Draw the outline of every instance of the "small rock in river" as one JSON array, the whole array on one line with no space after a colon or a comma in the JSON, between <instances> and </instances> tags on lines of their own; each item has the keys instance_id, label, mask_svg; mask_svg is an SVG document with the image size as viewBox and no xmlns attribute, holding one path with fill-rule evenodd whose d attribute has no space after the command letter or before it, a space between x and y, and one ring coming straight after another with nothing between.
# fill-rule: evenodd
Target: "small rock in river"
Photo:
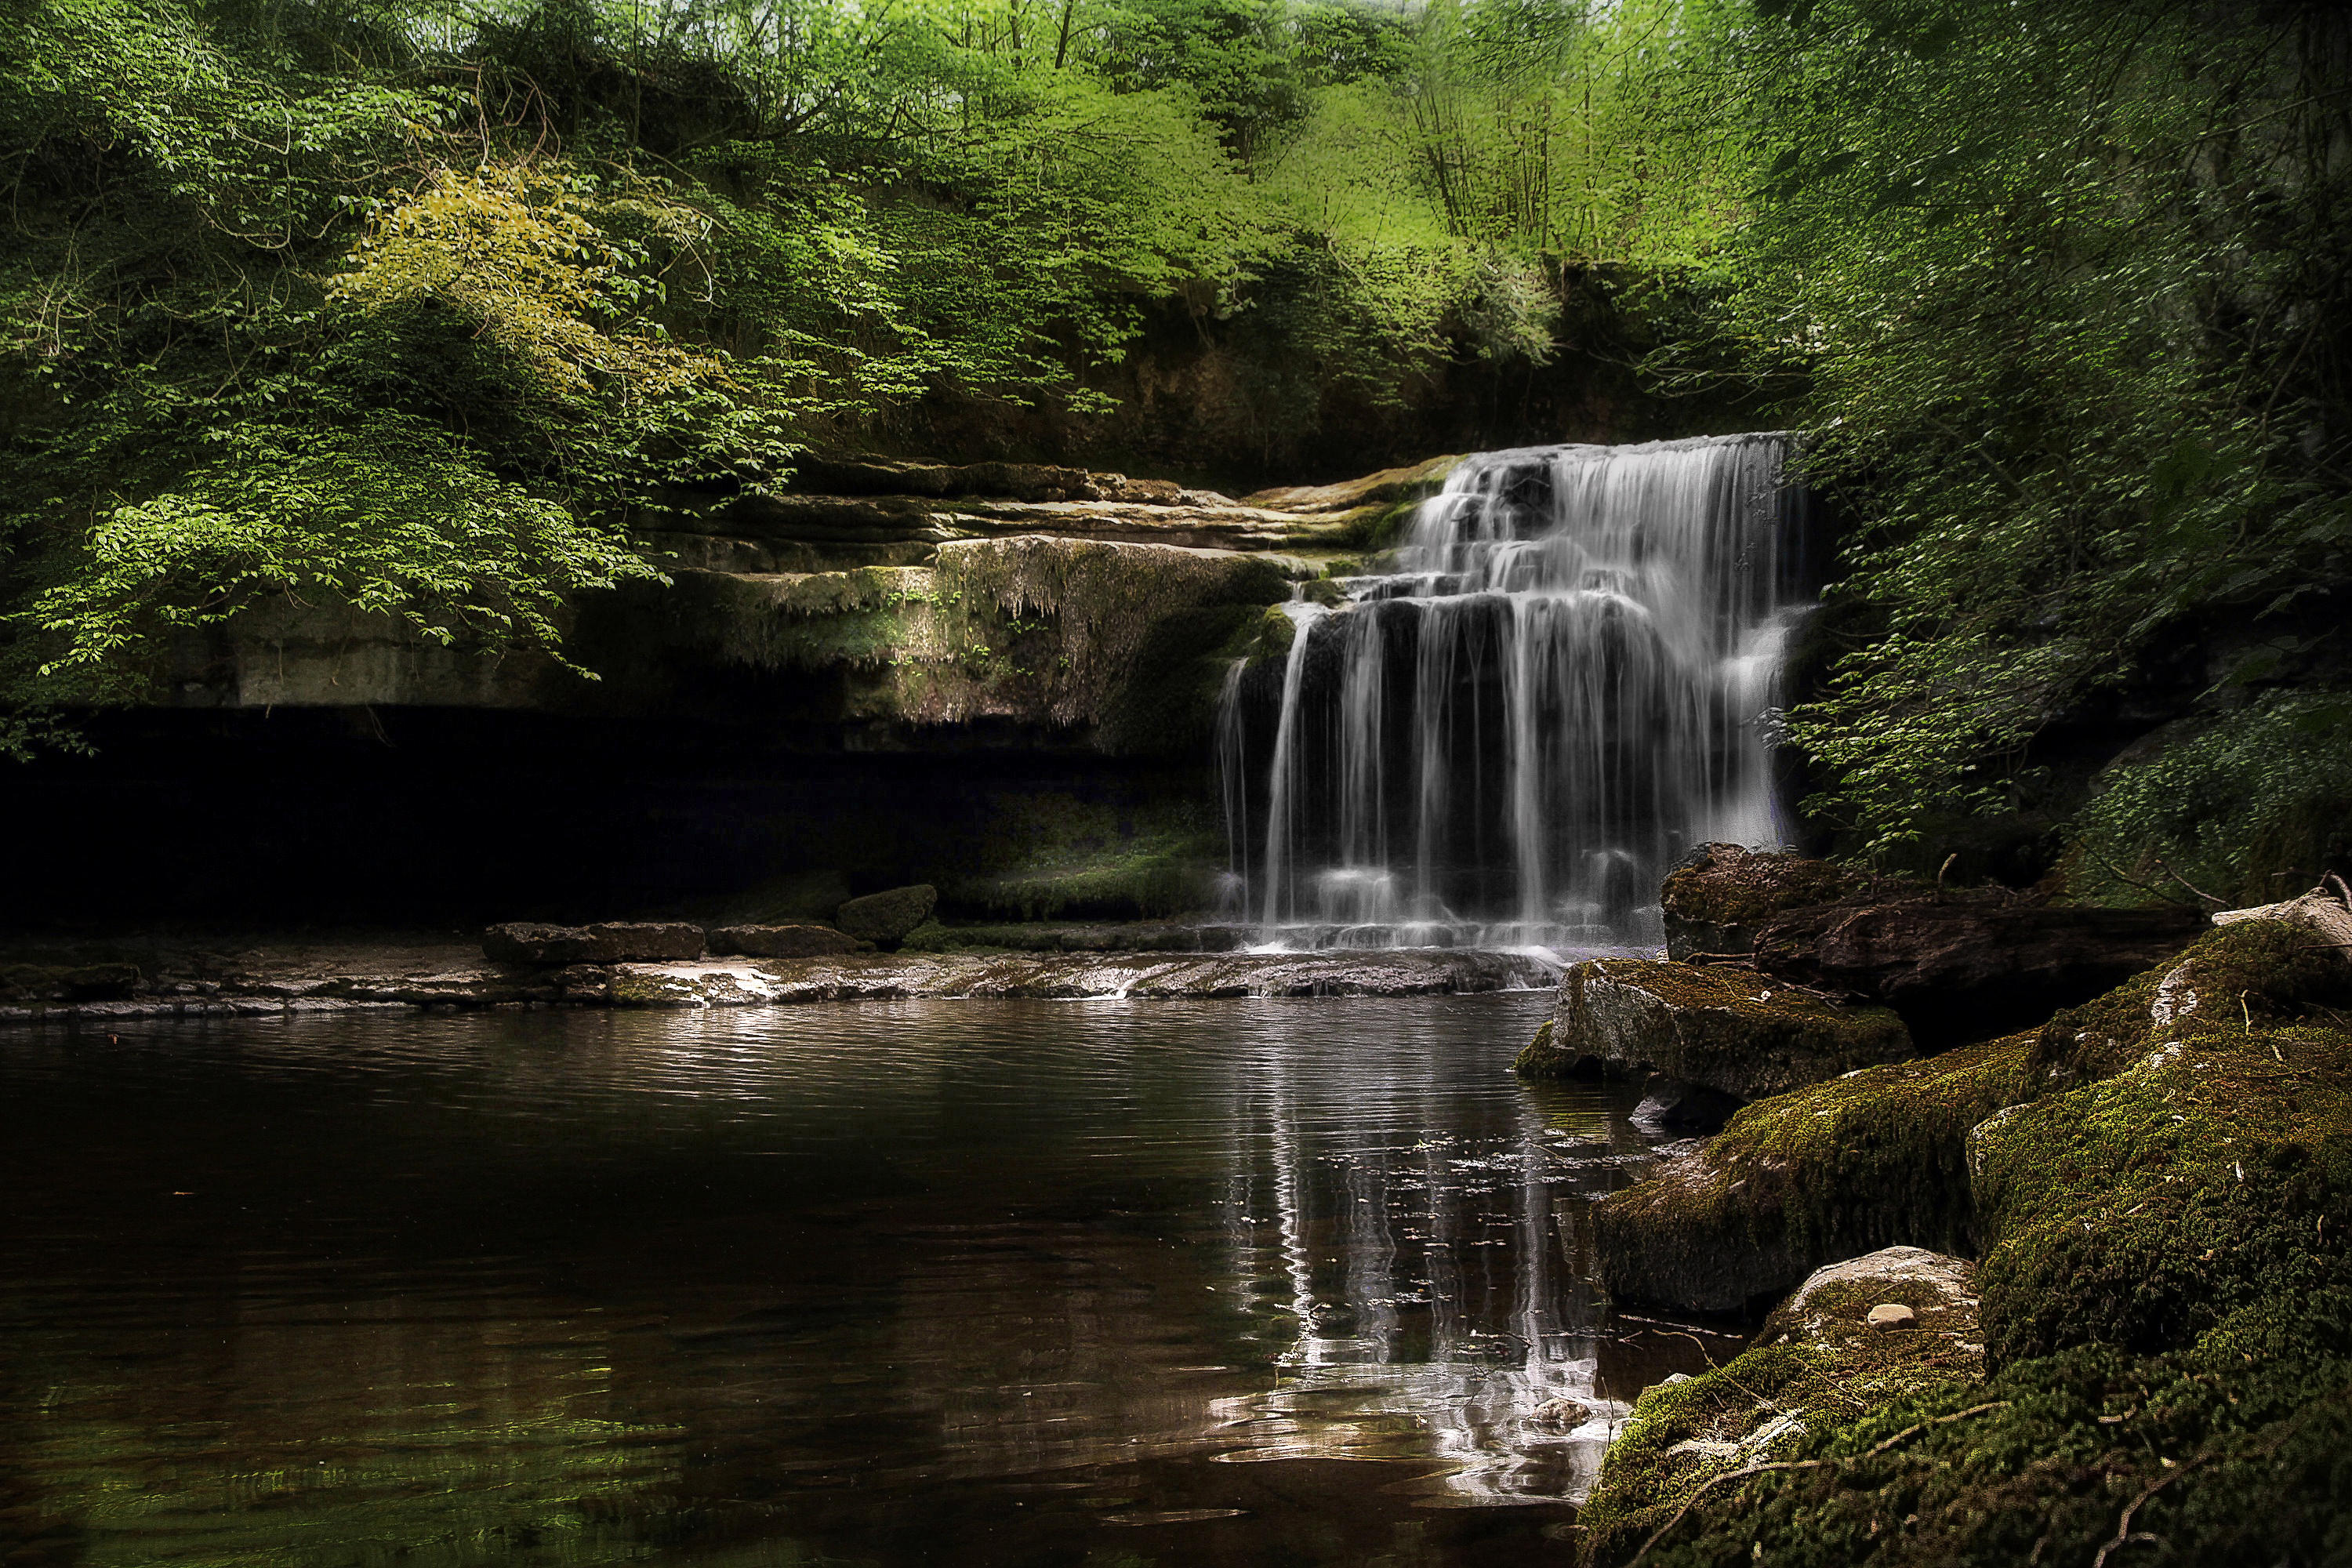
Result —
<instances>
[{"instance_id":1,"label":"small rock in river","mask_svg":"<svg viewBox=\"0 0 2352 1568\"><path fill-rule=\"evenodd\" d=\"M1531 1412L1531 1418L1538 1423L1561 1427L1574 1427L1590 1419L1592 1414L1590 1407L1577 1401L1564 1397L1557 1397L1543 1402Z\"/></svg>"},{"instance_id":2,"label":"small rock in river","mask_svg":"<svg viewBox=\"0 0 2352 1568\"><path fill-rule=\"evenodd\" d=\"M1885 1331L1916 1326L1918 1316L1911 1307L1898 1303L1882 1303L1872 1308L1865 1318L1867 1322L1873 1330Z\"/></svg>"}]
</instances>

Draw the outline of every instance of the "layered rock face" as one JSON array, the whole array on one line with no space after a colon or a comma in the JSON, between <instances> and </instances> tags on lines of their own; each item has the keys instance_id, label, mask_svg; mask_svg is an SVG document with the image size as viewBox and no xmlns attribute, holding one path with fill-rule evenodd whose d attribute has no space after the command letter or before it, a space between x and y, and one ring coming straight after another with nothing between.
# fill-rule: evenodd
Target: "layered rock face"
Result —
<instances>
[{"instance_id":1,"label":"layered rock face","mask_svg":"<svg viewBox=\"0 0 2352 1568\"><path fill-rule=\"evenodd\" d=\"M992 724L1054 743L1121 755L1198 749L1223 665L1259 636L1258 615L1437 486L1452 458L1341 485L1268 492L1245 502L1160 481L1040 465L993 463L957 466L857 458L809 461L781 491L721 497L686 495L632 519L633 533L670 575L671 584L583 599L573 617L570 651L599 681L533 655L491 658L425 642L391 618L347 608L282 604L256 608L215 634L184 640L152 700L161 707L228 709L385 706L534 710L604 718L692 715L723 721L751 709L852 742L882 735L901 745Z\"/></svg>"}]
</instances>

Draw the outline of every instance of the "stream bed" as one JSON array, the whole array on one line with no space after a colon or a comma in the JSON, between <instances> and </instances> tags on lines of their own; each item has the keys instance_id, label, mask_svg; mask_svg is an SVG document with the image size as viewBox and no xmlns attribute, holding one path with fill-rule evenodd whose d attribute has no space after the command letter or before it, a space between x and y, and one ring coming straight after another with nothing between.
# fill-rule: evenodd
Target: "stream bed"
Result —
<instances>
[{"instance_id":1,"label":"stream bed","mask_svg":"<svg viewBox=\"0 0 2352 1568\"><path fill-rule=\"evenodd\" d=\"M1507 1067L1551 1000L1528 992L1472 996L1191 1002L907 1002L709 1011L339 1015L9 1031L0 1053L0 1556L16 1564L528 1564L1391 1565L1404 1568L1567 1560L1569 1527L1614 1423L1643 1386L1738 1348L1704 1327L1610 1315L1590 1279L1588 1200L1633 1180L1654 1146L1622 1088L1521 1083Z\"/></svg>"}]
</instances>

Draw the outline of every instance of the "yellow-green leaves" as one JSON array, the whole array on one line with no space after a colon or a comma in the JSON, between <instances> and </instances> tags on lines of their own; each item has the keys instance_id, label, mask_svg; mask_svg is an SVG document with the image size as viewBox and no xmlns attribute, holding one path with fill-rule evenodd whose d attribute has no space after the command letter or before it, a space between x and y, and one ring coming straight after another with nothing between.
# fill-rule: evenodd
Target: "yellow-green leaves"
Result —
<instances>
[{"instance_id":1,"label":"yellow-green leaves","mask_svg":"<svg viewBox=\"0 0 2352 1568\"><path fill-rule=\"evenodd\" d=\"M352 250L353 268L331 280L330 297L373 311L400 305L460 310L555 394L577 396L592 393L602 376L624 377L637 396L656 397L723 374L719 360L683 349L639 323L621 328L616 321L659 294L659 280L646 275L645 248L608 232L615 219L632 220L674 240L690 236L695 220L682 209L644 195L612 202L583 195L554 170L489 166L467 174L446 169L404 199L385 204Z\"/></svg>"}]
</instances>

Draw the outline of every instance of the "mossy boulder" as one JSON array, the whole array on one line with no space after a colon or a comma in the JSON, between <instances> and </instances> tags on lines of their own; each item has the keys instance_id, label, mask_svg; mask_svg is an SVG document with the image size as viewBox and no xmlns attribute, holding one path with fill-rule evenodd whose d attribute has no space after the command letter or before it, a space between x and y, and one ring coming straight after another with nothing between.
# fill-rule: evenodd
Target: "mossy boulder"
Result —
<instances>
[{"instance_id":1,"label":"mossy boulder","mask_svg":"<svg viewBox=\"0 0 2352 1568\"><path fill-rule=\"evenodd\" d=\"M1889 891L1901 886L1896 880L1792 853L1755 851L1738 845L1714 843L1700 846L1669 874L1661 887L1661 900L1670 959L1685 960L1700 954L1742 955L1753 950L1756 932L1773 917L1788 910L1836 902L1863 893Z\"/></svg>"},{"instance_id":2,"label":"mossy boulder","mask_svg":"<svg viewBox=\"0 0 2352 1568\"><path fill-rule=\"evenodd\" d=\"M2226 927L2029 1037L2021 1078L2045 1091L1982 1121L1966 1138L1987 1375L1866 1398L1856 1410L1817 1400L1768 1470L1737 1477L1664 1466L1664 1430L1611 1458L1585 1522L1588 1562L1622 1562L1649 1545L1644 1564L2017 1563L2106 1560L2273 1563L2352 1561L2352 1021L2340 1007L2343 962L2306 927L2275 920ZM1792 1400L1778 1359L1800 1347L1768 1342L1722 1370L1657 1397L1661 1413Z\"/></svg>"},{"instance_id":3,"label":"mossy boulder","mask_svg":"<svg viewBox=\"0 0 2352 1568\"><path fill-rule=\"evenodd\" d=\"M1517 1058L1517 1069L1527 1077L1657 1074L1752 1101L1865 1067L1908 1058L1914 1052L1903 1020L1885 1007L1828 999L1738 966L1604 958L1574 964L1564 973L1549 1029Z\"/></svg>"},{"instance_id":4,"label":"mossy boulder","mask_svg":"<svg viewBox=\"0 0 2352 1568\"><path fill-rule=\"evenodd\" d=\"M1620 1562L1670 1521L1700 1486L1739 1468L1783 1458L1812 1428L1851 1422L1883 1403L1972 1385L1982 1376L1983 1357L1971 1266L1961 1259L1913 1247L1892 1247L1817 1269L1773 1312L1750 1349L1724 1367L1645 1393L1609 1453L1579 1520L1585 1528L1587 1562ZM1885 1331L1870 1325L1871 1310L1888 1303L1908 1307L1917 1321L1908 1327Z\"/></svg>"},{"instance_id":5,"label":"mossy boulder","mask_svg":"<svg viewBox=\"0 0 2352 1568\"><path fill-rule=\"evenodd\" d=\"M2103 996L2056 1013L2036 1036L2035 1072L2055 1089L2096 1080L2137 1063L2168 1033L2299 1021L2352 1009L2352 961L2298 921L2266 920L2219 925L2165 964L2147 970Z\"/></svg>"},{"instance_id":6,"label":"mossy boulder","mask_svg":"<svg viewBox=\"0 0 2352 1568\"><path fill-rule=\"evenodd\" d=\"M835 924L852 938L891 948L928 921L938 905L938 889L928 883L888 889L845 901L835 912Z\"/></svg>"},{"instance_id":7,"label":"mossy boulder","mask_svg":"<svg viewBox=\"0 0 2352 1568\"><path fill-rule=\"evenodd\" d=\"M1967 1134L1995 1111L2031 1098L2032 1035L2017 1035L1927 1058L1858 1071L1749 1105L1702 1149L1670 1161L1651 1179L1603 1199L1596 1210L1596 1244L1601 1281L1616 1296L1704 1311L1734 1311L1781 1294L1822 1264L1899 1244L1967 1254L1974 1234L1967 1163Z\"/></svg>"}]
</instances>

